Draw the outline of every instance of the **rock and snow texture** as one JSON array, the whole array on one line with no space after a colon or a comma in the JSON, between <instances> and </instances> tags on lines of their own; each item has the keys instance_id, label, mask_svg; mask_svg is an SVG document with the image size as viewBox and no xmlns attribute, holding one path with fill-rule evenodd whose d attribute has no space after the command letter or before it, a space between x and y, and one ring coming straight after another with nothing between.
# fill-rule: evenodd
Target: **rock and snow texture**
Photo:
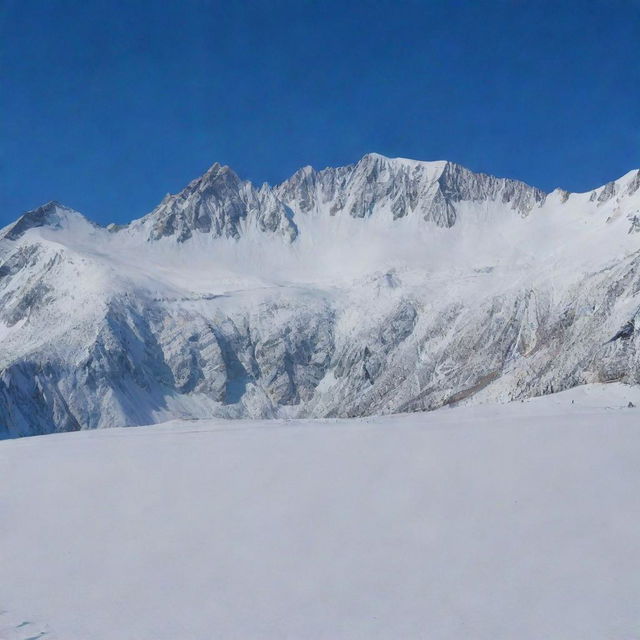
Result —
<instances>
[{"instance_id":1,"label":"rock and snow texture","mask_svg":"<svg viewBox=\"0 0 640 640\"><path fill-rule=\"evenodd\" d=\"M369 154L354 165L319 171L304 167L281 185L255 187L218 163L178 194L167 196L152 213L127 225L102 228L57 202L48 203L0 231L0 435L17 436L89 428L147 424L175 418L242 417L342 417L433 409L442 405L526 398L591 382L640 382L640 316L640 172L635 171L589 193L543 192L524 183L475 173L449 162L421 162Z\"/></svg>"},{"instance_id":2,"label":"rock and snow texture","mask_svg":"<svg viewBox=\"0 0 640 640\"><path fill-rule=\"evenodd\" d=\"M303 421L180 421L142 428L87 431L0 442L0 550L0 637L10 640L90 640L262 639L347 640L405 638L485 640L625 640L637 637L640 626L640 501L640 432L638 422L640 388L615 384L586 386L524 402L352 420Z\"/></svg>"},{"instance_id":3,"label":"rock and snow texture","mask_svg":"<svg viewBox=\"0 0 640 640\"><path fill-rule=\"evenodd\" d=\"M241 180L229 167L223 167L216 163L200 178L191 183L178 195L168 195L156 209L140 221L135 223L131 228L140 229L150 239L158 239L166 236L175 237L179 243L187 240L196 232L209 234L213 237L239 238L244 228L252 225L261 231L279 234L290 240L295 239L297 231L291 213L281 201L277 200L267 185L257 190L249 183Z\"/></svg>"}]
</instances>

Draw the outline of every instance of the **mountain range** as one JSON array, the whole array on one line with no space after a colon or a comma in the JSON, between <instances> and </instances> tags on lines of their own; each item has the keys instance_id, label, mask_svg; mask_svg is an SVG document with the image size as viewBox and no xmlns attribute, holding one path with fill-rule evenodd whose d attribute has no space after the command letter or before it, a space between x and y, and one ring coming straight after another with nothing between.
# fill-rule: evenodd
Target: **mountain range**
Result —
<instances>
[{"instance_id":1,"label":"mountain range","mask_svg":"<svg viewBox=\"0 0 640 640\"><path fill-rule=\"evenodd\" d=\"M242 418L346 417L428 410L448 405L524 399L592 382L640 382L638 326L640 302L640 169L587 193L545 192L522 182L473 172L452 162L422 162L367 153L357 164L318 171L306 166L280 185L257 187L218 163L176 195L167 195L151 213L128 224L102 227L58 202L46 203L0 231L0 435L10 437L92 428L149 424L176 418Z\"/></svg>"}]
</instances>

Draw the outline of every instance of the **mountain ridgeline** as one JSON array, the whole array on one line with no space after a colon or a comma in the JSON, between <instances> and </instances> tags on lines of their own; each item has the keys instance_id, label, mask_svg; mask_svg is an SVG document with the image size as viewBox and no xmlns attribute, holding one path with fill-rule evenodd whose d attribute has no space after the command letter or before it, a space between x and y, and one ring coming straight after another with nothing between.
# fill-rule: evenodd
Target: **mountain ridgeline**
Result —
<instances>
[{"instance_id":1,"label":"mountain ridgeline","mask_svg":"<svg viewBox=\"0 0 640 640\"><path fill-rule=\"evenodd\" d=\"M91 428L149 424L175 418L236 417L347 417L433 409L452 404L522 399L592 382L640 383L639 337L640 316L640 170L587 193L575 194L558 189L548 194L522 182L476 173L450 162L423 162L368 154L354 165L317 171L306 166L280 185L256 187L217 163L177 194L167 196L151 213L126 225L99 226L55 201L27 213L0 231L0 434L9 437Z\"/></svg>"}]
</instances>

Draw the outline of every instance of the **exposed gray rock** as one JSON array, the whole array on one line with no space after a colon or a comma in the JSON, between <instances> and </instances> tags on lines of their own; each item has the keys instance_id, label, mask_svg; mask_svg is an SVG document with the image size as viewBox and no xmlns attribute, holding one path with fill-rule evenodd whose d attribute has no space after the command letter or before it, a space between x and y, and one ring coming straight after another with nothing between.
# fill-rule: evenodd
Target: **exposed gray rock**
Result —
<instances>
[{"instance_id":1,"label":"exposed gray rock","mask_svg":"<svg viewBox=\"0 0 640 640\"><path fill-rule=\"evenodd\" d=\"M241 180L230 168L215 163L203 176L192 182L177 195L168 195L154 211L133 226L148 228L148 238L153 241L163 237L175 237L178 242L184 242L195 233L208 234L214 237L239 239L246 225L255 225L261 231L279 234L289 241L296 239L297 231L292 212L282 203L277 200L269 188L256 189L249 183Z\"/></svg>"},{"instance_id":2,"label":"exposed gray rock","mask_svg":"<svg viewBox=\"0 0 640 640\"><path fill-rule=\"evenodd\" d=\"M442 227L451 227L457 219L456 202L501 201L523 216L528 214L533 207L545 201L546 193L520 182L476 173L450 162L420 163L393 160L376 154L368 154L357 164L335 169L331 168L320 171L305 167L275 189L277 196L297 212L306 213L328 206L332 215L345 211L352 217L367 218L380 209L390 209L395 220L414 213Z\"/></svg>"}]
</instances>

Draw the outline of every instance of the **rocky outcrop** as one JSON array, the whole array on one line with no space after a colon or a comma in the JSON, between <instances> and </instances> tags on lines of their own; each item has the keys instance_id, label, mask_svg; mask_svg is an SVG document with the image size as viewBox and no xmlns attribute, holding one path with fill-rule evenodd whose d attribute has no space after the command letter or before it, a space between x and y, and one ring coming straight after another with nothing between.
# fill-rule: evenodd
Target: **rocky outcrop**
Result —
<instances>
[{"instance_id":1,"label":"rocky outcrop","mask_svg":"<svg viewBox=\"0 0 640 640\"><path fill-rule=\"evenodd\" d=\"M276 199L268 187L257 189L247 182L241 180L230 168L215 163L203 176L192 182L177 195L168 195L156 209L140 221L131 225L135 231L141 226L148 240L157 240L164 237L172 237L181 243L197 234L207 234L213 237L238 239L246 229L252 226L260 231L279 235L289 241L296 239L297 231L292 212L282 203Z\"/></svg>"},{"instance_id":2,"label":"rocky outcrop","mask_svg":"<svg viewBox=\"0 0 640 640\"><path fill-rule=\"evenodd\" d=\"M343 213L358 218L391 214L394 219L416 214L441 227L451 227L456 221L457 215L456 205L461 202L502 202L521 215L527 215L533 207L545 201L546 193L520 182L476 173L450 162L419 162L386 158L377 154L368 154L359 163L342 168L317 171L307 166L275 189L277 196L297 212L306 213L328 209L331 215Z\"/></svg>"}]
</instances>

